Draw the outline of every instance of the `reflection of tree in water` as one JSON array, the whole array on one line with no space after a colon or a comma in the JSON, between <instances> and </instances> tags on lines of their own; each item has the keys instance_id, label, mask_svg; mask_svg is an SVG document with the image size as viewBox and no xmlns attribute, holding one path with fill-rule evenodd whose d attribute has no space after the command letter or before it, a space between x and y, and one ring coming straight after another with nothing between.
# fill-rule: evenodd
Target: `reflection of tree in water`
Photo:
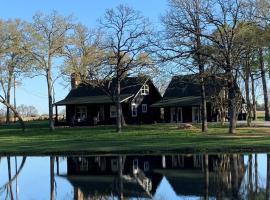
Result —
<instances>
[{"instance_id":1,"label":"reflection of tree in water","mask_svg":"<svg viewBox=\"0 0 270 200\"><path fill-rule=\"evenodd\" d=\"M244 160L243 155L233 154L225 154L221 155L218 155L218 159L215 160L213 164L214 178L213 182L214 180L216 199L223 199L223 197L229 197L232 199L241 199L241 196L239 191L241 186L242 179L245 171Z\"/></svg>"},{"instance_id":2,"label":"reflection of tree in water","mask_svg":"<svg viewBox=\"0 0 270 200\"><path fill-rule=\"evenodd\" d=\"M0 192L1 196L3 193L5 197L5 199L9 199L13 200L14 199L18 199L18 190L17 179L24 166L26 161L26 157L23 157L19 166L18 168L17 158L15 155L14 159L14 163L15 173L16 174L12 175L12 167L11 158L9 155L7 158L7 166L8 180L4 185L0 186ZM12 187L15 182L15 188L16 188L15 192L16 196L14 198L13 188L14 187ZM2 163L3 162L3 158L1 158Z\"/></svg>"},{"instance_id":3,"label":"reflection of tree in water","mask_svg":"<svg viewBox=\"0 0 270 200\"><path fill-rule=\"evenodd\" d=\"M266 188L264 187L265 179L259 174L258 169L258 155L256 154L249 154L247 159L247 163L245 167L246 169L245 175L240 190L240 195L241 199L269 199L269 195L267 193L267 183L270 177L269 175L267 175L266 180ZM269 167L269 163L267 160L267 170ZM269 173L268 171L267 174Z\"/></svg>"},{"instance_id":4,"label":"reflection of tree in water","mask_svg":"<svg viewBox=\"0 0 270 200\"><path fill-rule=\"evenodd\" d=\"M54 200L55 198L55 189L56 185L54 173L54 162L55 158L56 157L52 156L50 158L50 200Z\"/></svg>"}]
</instances>

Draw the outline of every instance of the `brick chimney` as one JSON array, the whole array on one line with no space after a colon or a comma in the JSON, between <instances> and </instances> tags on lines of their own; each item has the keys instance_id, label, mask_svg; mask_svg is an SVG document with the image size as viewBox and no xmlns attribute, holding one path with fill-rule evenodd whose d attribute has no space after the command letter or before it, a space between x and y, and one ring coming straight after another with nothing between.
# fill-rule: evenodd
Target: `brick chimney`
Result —
<instances>
[{"instance_id":1,"label":"brick chimney","mask_svg":"<svg viewBox=\"0 0 270 200\"><path fill-rule=\"evenodd\" d=\"M71 76L71 89L76 89L81 82L81 78L80 75L76 74L77 73L72 73Z\"/></svg>"}]
</instances>

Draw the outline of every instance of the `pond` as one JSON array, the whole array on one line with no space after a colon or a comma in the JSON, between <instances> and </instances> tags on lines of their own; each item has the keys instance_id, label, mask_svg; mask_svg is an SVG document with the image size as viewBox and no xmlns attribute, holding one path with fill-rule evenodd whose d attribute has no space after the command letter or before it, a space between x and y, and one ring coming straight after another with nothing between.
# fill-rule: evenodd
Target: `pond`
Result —
<instances>
[{"instance_id":1,"label":"pond","mask_svg":"<svg viewBox=\"0 0 270 200\"><path fill-rule=\"evenodd\" d=\"M155 199L160 200L171 199L269 199L270 185L270 154L201 154L179 154L165 155L110 155L58 157L54 156L46 157L0 157L0 199L28 200L36 199L40 200L55 199L59 200L74 199L78 200L87 199Z\"/></svg>"}]
</instances>

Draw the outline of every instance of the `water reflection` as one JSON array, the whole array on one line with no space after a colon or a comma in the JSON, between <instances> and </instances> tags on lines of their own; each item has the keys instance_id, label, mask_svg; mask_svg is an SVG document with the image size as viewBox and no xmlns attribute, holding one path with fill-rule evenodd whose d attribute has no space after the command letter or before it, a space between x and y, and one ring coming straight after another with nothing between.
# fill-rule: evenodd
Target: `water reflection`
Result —
<instances>
[{"instance_id":1,"label":"water reflection","mask_svg":"<svg viewBox=\"0 0 270 200\"><path fill-rule=\"evenodd\" d=\"M26 159L26 157L24 157L22 158L20 166L18 167L17 157L14 157L15 168L15 172L13 176L12 174L11 167L11 158L9 157L6 158L7 164L7 171L6 171L8 175L8 180L2 185L1 185L0 189L0 193L5 193L5 199L9 199L13 200L14 198L14 191L12 185L16 184L15 185L15 198L18 199L18 191L17 182L17 178L19 175L24 166ZM3 163L3 159L1 158L0 158L0 162L2 161Z\"/></svg>"},{"instance_id":2,"label":"water reflection","mask_svg":"<svg viewBox=\"0 0 270 200\"><path fill-rule=\"evenodd\" d=\"M239 194L241 183L244 177L245 169L244 156L233 154L231 155L165 155L155 156L149 155L137 156L106 156L84 157L71 157L67 158L67 178L74 188L74 199L83 199L92 198L96 196L105 198L112 197L118 197L119 199L128 198L159 198L156 194L159 188L160 184L164 177L177 196L185 196L189 197L194 196L209 199L209 197L214 197L217 199L225 199L223 198L237 199L241 198Z\"/></svg>"},{"instance_id":3,"label":"water reflection","mask_svg":"<svg viewBox=\"0 0 270 200\"><path fill-rule=\"evenodd\" d=\"M254 154L246 155L242 154L196 155L188 155L177 154L173 155L119 155L107 156L101 155L97 156L43 157L8 157L1 157L0 162L0 199L9 199L13 200L22 199L73 199L77 200L90 199L206 199L269 199L270 191L270 156L266 154Z\"/></svg>"}]
</instances>

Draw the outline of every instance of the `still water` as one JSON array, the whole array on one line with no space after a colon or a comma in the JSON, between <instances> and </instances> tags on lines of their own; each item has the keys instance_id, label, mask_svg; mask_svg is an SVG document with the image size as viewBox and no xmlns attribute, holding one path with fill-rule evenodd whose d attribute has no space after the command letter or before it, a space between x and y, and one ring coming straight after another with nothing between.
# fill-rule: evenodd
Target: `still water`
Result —
<instances>
[{"instance_id":1,"label":"still water","mask_svg":"<svg viewBox=\"0 0 270 200\"><path fill-rule=\"evenodd\" d=\"M87 199L152 199L163 200L167 199L171 200L178 199L269 199L270 185L270 155L264 154L247 154L189 155L176 154L172 155L134 155L108 156L100 155L96 156L42 157L0 157L0 199L29 200L42 200L55 199L59 200L74 199L78 200Z\"/></svg>"}]
</instances>

